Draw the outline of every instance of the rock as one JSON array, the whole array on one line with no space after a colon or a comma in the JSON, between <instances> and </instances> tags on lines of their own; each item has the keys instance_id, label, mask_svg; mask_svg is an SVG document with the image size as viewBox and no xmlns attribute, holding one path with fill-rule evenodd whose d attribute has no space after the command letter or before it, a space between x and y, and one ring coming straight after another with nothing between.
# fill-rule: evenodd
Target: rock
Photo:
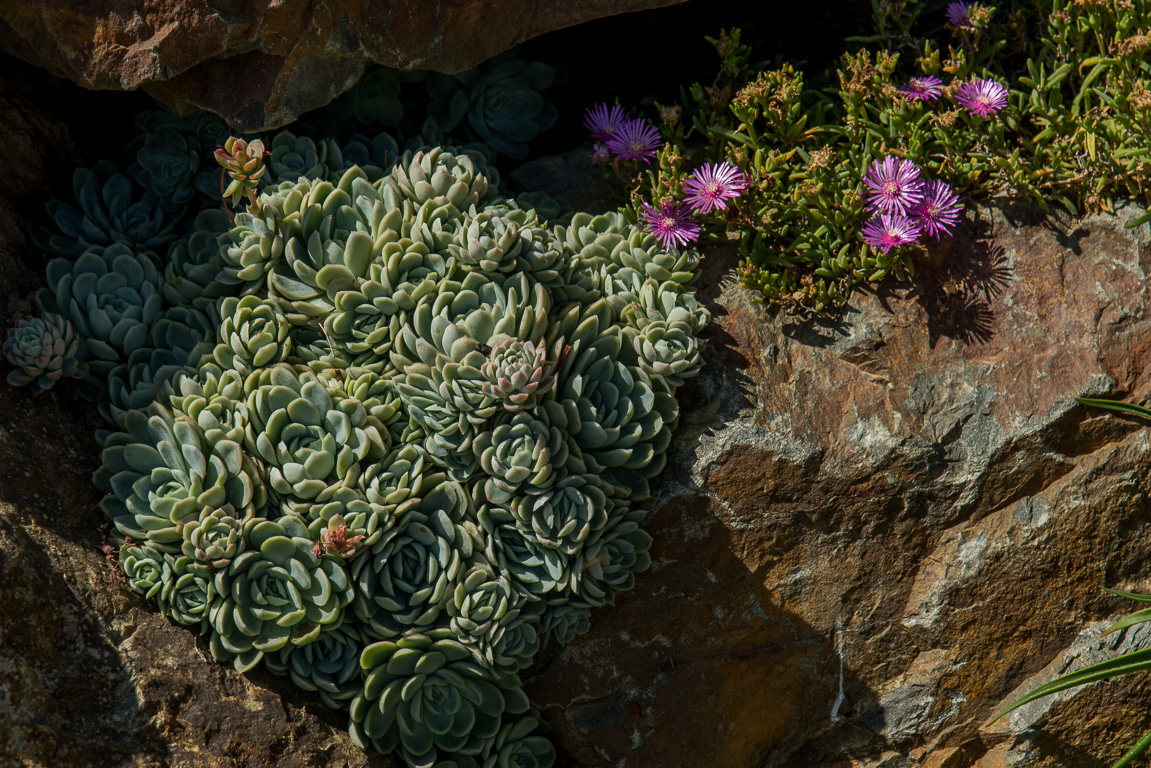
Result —
<instances>
[{"instance_id":1,"label":"rock","mask_svg":"<svg viewBox=\"0 0 1151 768\"><path fill-rule=\"evenodd\" d=\"M49 0L17 0L0 5L0 49L87 88L129 90L141 88L177 112L188 113L197 107L219 114L238 131L254 133L281 127L307 111L322 106L354 84L370 61L402 69L428 69L448 73L460 72L537 35L602 17L675 4L683 0L587 0L541 3L530 0L408 0L313 3L302 0L246 3L216 0L188 0L159 4L135 0L80 5Z\"/></svg>"},{"instance_id":2,"label":"rock","mask_svg":"<svg viewBox=\"0 0 1151 768\"><path fill-rule=\"evenodd\" d=\"M545 661L527 684L569 766L664 765L988 768L992 766L1098 766L1115 760L1140 738L1151 697L1141 679L1120 680L1037 702L988 729L986 721L1035 685L1118 652L1151 646L1145 628L1099 639L1099 629L1138 606L1100 592L1101 585L1146 592L1148 471L1151 443L1143 423L1076 405L1074 396L1114 396L1139 401L1151 394L1147 281L1151 252L1149 228L1123 229L1139 212L1133 207L1076 221L1044 219L1022 204L979 208L956 236L919 257L913 285L860 292L840 319L802 321L766 311L728 276L735 256L712 253L702 291L715 301L707 369L679 392L686 409L647 529L654 535L653 566L613 609L594 612L591 630Z\"/></svg>"}]
</instances>

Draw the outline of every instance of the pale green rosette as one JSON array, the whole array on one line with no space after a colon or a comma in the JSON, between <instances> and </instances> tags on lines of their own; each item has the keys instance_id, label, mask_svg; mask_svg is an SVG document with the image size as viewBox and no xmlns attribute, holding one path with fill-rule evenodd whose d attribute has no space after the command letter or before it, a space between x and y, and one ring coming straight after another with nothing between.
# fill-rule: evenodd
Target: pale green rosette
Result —
<instances>
[{"instance_id":1,"label":"pale green rosette","mask_svg":"<svg viewBox=\"0 0 1151 768\"><path fill-rule=\"evenodd\" d=\"M477 168L472 158L465 154L455 155L441 148L406 152L384 182L418 206L430 201L439 206L450 205L459 213L484 204L494 198L495 191L489 188L488 180Z\"/></svg>"},{"instance_id":2,"label":"pale green rosette","mask_svg":"<svg viewBox=\"0 0 1151 768\"><path fill-rule=\"evenodd\" d=\"M528 712L529 704L517 677L486 670L467 647L460 643L450 629L431 629L424 633L375 643L364 649L360 662L365 674L364 690L354 698L350 708L349 736L358 747L386 753L398 749L408 765L431 767L440 756L483 755L488 744L498 735L504 716Z\"/></svg>"},{"instance_id":3,"label":"pale green rosette","mask_svg":"<svg viewBox=\"0 0 1151 768\"><path fill-rule=\"evenodd\" d=\"M555 382L554 372L555 361L549 361L546 347L542 344L537 345L530 341L521 341L517 339L506 339L492 346L488 359L481 366L480 370L484 380L481 389L483 394L501 403L507 411L514 412L534 409L542 397L552 390Z\"/></svg>"},{"instance_id":4,"label":"pale green rosette","mask_svg":"<svg viewBox=\"0 0 1151 768\"><path fill-rule=\"evenodd\" d=\"M337 627L321 632L316 641L303 645L286 645L278 651L264 655L264 665L277 674L288 674L296 685L305 690L318 692L322 703L334 709L348 709L351 700L364 689L360 661L361 652L368 643L358 629L346 621Z\"/></svg>"},{"instance_id":5,"label":"pale green rosette","mask_svg":"<svg viewBox=\"0 0 1151 768\"><path fill-rule=\"evenodd\" d=\"M214 573L228 567L235 558L245 550L246 544L242 534L245 517L237 517L237 513L231 505L225 505L219 509L205 508L198 519L181 524L181 549L185 557L190 560L190 568L202 573Z\"/></svg>"},{"instance_id":6,"label":"pale green rosette","mask_svg":"<svg viewBox=\"0 0 1151 768\"><path fill-rule=\"evenodd\" d=\"M183 539L180 531L186 523L198 521L203 508L219 509L228 505L245 519L262 512L267 497L261 471L237 443L222 437L212 440L188 417L154 403L145 411L129 411L120 418L125 431L107 436L102 454L102 465L93 476L94 483L106 494L99 505L121 536L129 536L138 541L146 541L158 550L174 554L180 551Z\"/></svg>"},{"instance_id":7,"label":"pale green rosette","mask_svg":"<svg viewBox=\"0 0 1151 768\"><path fill-rule=\"evenodd\" d=\"M579 555L586 543L594 540L607 525L611 503L597 475L583 474L565 477L543 493L514 497L510 504L510 510L520 529L543 547L558 550L568 555Z\"/></svg>"},{"instance_id":8,"label":"pale green rosette","mask_svg":"<svg viewBox=\"0 0 1151 768\"><path fill-rule=\"evenodd\" d=\"M209 630L211 609L219 596L217 585L212 576L201 571L190 557L164 555L169 568L157 600L160 612L182 625L196 628L201 635Z\"/></svg>"},{"instance_id":9,"label":"pale green rosette","mask_svg":"<svg viewBox=\"0 0 1151 768\"><path fill-rule=\"evenodd\" d=\"M647 513L641 510L632 510L621 516L616 513L605 532L585 546L574 560L571 577L571 590L591 607L614 603L614 593L633 589L635 573L645 570L651 565L650 549L653 538L639 527Z\"/></svg>"},{"instance_id":10,"label":"pale green rosette","mask_svg":"<svg viewBox=\"0 0 1151 768\"><path fill-rule=\"evenodd\" d=\"M457 585L447 607L451 628L460 642L470 647L486 667L507 674L514 674L530 665L532 657L538 648L538 615L524 609L527 600L515 590L505 576L495 574L487 564L472 567Z\"/></svg>"},{"instance_id":11,"label":"pale green rosette","mask_svg":"<svg viewBox=\"0 0 1151 768\"><path fill-rule=\"evenodd\" d=\"M185 375L177 378L171 401L173 410L187 415L203 430L206 438L213 443L221 439L226 439L236 443L243 443L247 412L244 403L244 379L236 370L224 370L211 363L206 363L200 367L196 375Z\"/></svg>"},{"instance_id":12,"label":"pale green rosette","mask_svg":"<svg viewBox=\"0 0 1151 768\"><path fill-rule=\"evenodd\" d=\"M274 304L250 295L241 298L225 297L220 304L221 321L219 331L220 344L216 345L213 355L221 369L232 369L245 376L254 370L284 361L291 352L290 325Z\"/></svg>"},{"instance_id":13,"label":"pale green rosette","mask_svg":"<svg viewBox=\"0 0 1151 768\"><path fill-rule=\"evenodd\" d=\"M508 575L513 588L533 601L540 596L558 593L567 589L571 578L572 558L560 550L543 546L534 535L525 532L518 526L516 518L506 509L484 502L482 487L478 485L472 490L477 519L482 533L481 540L486 559L503 574Z\"/></svg>"},{"instance_id":14,"label":"pale green rosette","mask_svg":"<svg viewBox=\"0 0 1151 768\"><path fill-rule=\"evenodd\" d=\"M508 504L516 494L529 495L543 493L554 486L563 470L568 467L573 471L582 471L582 461L570 455L568 437L561 426L550 423L549 410L540 408L537 417L525 412L505 415L494 422L492 430L480 433L473 444L473 449L483 470L488 476L484 485L487 501L498 504ZM562 417L562 409L557 409L553 412Z\"/></svg>"},{"instance_id":15,"label":"pale green rosette","mask_svg":"<svg viewBox=\"0 0 1151 768\"><path fill-rule=\"evenodd\" d=\"M244 535L250 548L234 560L227 570L215 574L215 584L222 598L214 603L211 612L212 634L209 648L217 661L232 661L237 671L245 672L257 665L264 654L280 650L289 644L300 646L316 641L324 629L339 626L345 607L352 601L353 591L343 566L329 558L318 558L310 552L314 544L307 536L307 529L290 515L277 521L254 519L245 524Z\"/></svg>"},{"instance_id":16,"label":"pale green rosette","mask_svg":"<svg viewBox=\"0 0 1151 768\"><path fill-rule=\"evenodd\" d=\"M532 709L520 715L505 717L504 724L488 749L488 755L481 768L552 768L556 759L555 749L546 735L548 729L536 710Z\"/></svg>"},{"instance_id":17,"label":"pale green rosette","mask_svg":"<svg viewBox=\"0 0 1151 768\"><path fill-rule=\"evenodd\" d=\"M365 632L377 638L388 638L412 631L422 631L434 625L473 558L473 540L461 524L468 507L468 498L457 483L444 482L403 512L396 524L394 533L376 543L367 555L357 559L351 566L357 595L353 609Z\"/></svg>"},{"instance_id":18,"label":"pale green rosette","mask_svg":"<svg viewBox=\"0 0 1151 768\"><path fill-rule=\"evenodd\" d=\"M245 381L247 418L245 433L245 446L264 461L268 469L268 484L275 502L290 511L294 502L310 503L317 500L332 486L354 484L363 468L387 454L386 434L358 401L334 398L314 374L281 364L255 372Z\"/></svg>"}]
</instances>

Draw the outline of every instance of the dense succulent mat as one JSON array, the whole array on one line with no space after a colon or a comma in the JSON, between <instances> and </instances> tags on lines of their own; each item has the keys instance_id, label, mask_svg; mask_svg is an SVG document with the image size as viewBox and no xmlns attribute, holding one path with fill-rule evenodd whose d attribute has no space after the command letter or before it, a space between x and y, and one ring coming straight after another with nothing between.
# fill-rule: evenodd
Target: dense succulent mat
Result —
<instances>
[{"instance_id":1,"label":"dense succulent mat","mask_svg":"<svg viewBox=\"0 0 1151 768\"><path fill-rule=\"evenodd\" d=\"M99 434L103 463L94 475L127 583L168 617L206 636L212 657L247 672L261 663L348 712L350 733L357 746L401 754L410 765L550 765L555 755L517 677L539 648L587 630L591 608L611 602L649 563L650 536L641 529L649 479L660 470L678 411L674 391L701 366L697 335L709 317L694 299L698 253L669 251L619 214L579 215L552 227L533 210L499 196L479 158L435 148L406 153L389 173L325 164L325 173L272 183L233 217L210 209L198 215L189 235L173 240L155 212L148 238L118 238L100 209L133 210L127 179L104 166L77 183L82 212L60 239L38 302L49 317L19 331L27 346L54 344L57 325L70 334L44 375L80 368L89 384L109 383L95 395L115 430ZM107 193L94 200L83 181Z\"/></svg>"}]
</instances>

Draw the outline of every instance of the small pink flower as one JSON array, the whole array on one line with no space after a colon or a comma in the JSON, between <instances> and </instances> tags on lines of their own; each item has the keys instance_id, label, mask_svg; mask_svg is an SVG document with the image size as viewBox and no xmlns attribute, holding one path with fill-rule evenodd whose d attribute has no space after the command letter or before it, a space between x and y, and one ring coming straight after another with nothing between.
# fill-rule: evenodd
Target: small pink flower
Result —
<instances>
[{"instance_id":1,"label":"small pink flower","mask_svg":"<svg viewBox=\"0 0 1151 768\"><path fill-rule=\"evenodd\" d=\"M863 182L868 188L868 209L873 212L881 211L906 215L909 207L922 199L922 189L923 183L920 170L914 162L889 155L882 160L874 160Z\"/></svg>"},{"instance_id":2,"label":"small pink flower","mask_svg":"<svg viewBox=\"0 0 1151 768\"><path fill-rule=\"evenodd\" d=\"M947 183L936 180L930 180L924 183L923 200L911 207L910 214L913 220L917 223L924 234L939 240L941 234L951 235L953 229L958 223L963 206L959 204L957 194Z\"/></svg>"},{"instance_id":3,"label":"small pink flower","mask_svg":"<svg viewBox=\"0 0 1151 768\"><path fill-rule=\"evenodd\" d=\"M706 164L694 172L691 177L684 182L684 189L688 194L684 201L698 212L705 213L726 208L728 199L736 198L747 189L747 181L740 169L726 161L718 165Z\"/></svg>"},{"instance_id":4,"label":"small pink flower","mask_svg":"<svg viewBox=\"0 0 1151 768\"><path fill-rule=\"evenodd\" d=\"M671 200L665 200L657 209L647 203L643 203L640 219L666 250L678 245L682 246L697 239L700 231L700 224L693 219L689 206L685 202L677 203Z\"/></svg>"},{"instance_id":5,"label":"small pink flower","mask_svg":"<svg viewBox=\"0 0 1151 768\"><path fill-rule=\"evenodd\" d=\"M585 111L585 117L583 125L590 131L593 138L598 142L606 142L617 132L623 123L627 121L627 116L622 106L617 104L609 108L607 104L602 103L592 107Z\"/></svg>"},{"instance_id":6,"label":"small pink flower","mask_svg":"<svg viewBox=\"0 0 1151 768\"><path fill-rule=\"evenodd\" d=\"M662 143L662 139L657 128L648 121L641 119L627 120L622 124L613 136L606 141L606 145L612 153L621 158L631 160L646 160L655 155Z\"/></svg>"},{"instance_id":7,"label":"small pink flower","mask_svg":"<svg viewBox=\"0 0 1151 768\"><path fill-rule=\"evenodd\" d=\"M862 229L863 238L868 245L886 253L893 248L917 242L920 234L919 226L913 221L898 213L881 213L878 219L872 219Z\"/></svg>"},{"instance_id":8,"label":"small pink flower","mask_svg":"<svg viewBox=\"0 0 1151 768\"><path fill-rule=\"evenodd\" d=\"M943 83L939 78L932 76L922 76L911 79L899 89L900 93L910 99L917 100L934 100L941 92Z\"/></svg>"},{"instance_id":9,"label":"small pink flower","mask_svg":"<svg viewBox=\"0 0 1151 768\"><path fill-rule=\"evenodd\" d=\"M997 113L1006 106L1008 91L1005 86L990 79L976 79L971 82L963 85L956 92L956 100L970 112L983 117Z\"/></svg>"},{"instance_id":10,"label":"small pink flower","mask_svg":"<svg viewBox=\"0 0 1151 768\"><path fill-rule=\"evenodd\" d=\"M611 152L605 144L601 143L597 143L593 146L592 155L592 160L593 164L609 162L611 159Z\"/></svg>"}]
</instances>

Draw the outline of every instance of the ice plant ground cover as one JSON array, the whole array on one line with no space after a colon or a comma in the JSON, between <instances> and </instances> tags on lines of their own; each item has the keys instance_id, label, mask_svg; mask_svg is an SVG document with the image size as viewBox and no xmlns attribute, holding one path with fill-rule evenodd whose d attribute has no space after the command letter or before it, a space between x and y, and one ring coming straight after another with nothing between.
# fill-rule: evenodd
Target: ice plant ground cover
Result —
<instances>
[{"instance_id":1,"label":"ice plant ground cover","mask_svg":"<svg viewBox=\"0 0 1151 768\"><path fill-rule=\"evenodd\" d=\"M619 213L548 218L546 197L501 197L491 157L518 154L544 109L512 110L522 126L490 144L448 148L424 146L429 125L466 125L470 137L486 136L509 122L487 125L444 80L431 78L429 111L444 110L439 123L414 119L418 134L378 132L369 122L390 119L403 132L395 84L378 75L313 125L300 124L263 139L231 137L214 118L144 114L126 173L107 160L75 174L76 201L50 204L57 226L39 240L53 258L37 300L44 314L11 328L3 353L16 367L9 381L43 390L72 378L110 425L98 434L102 464L93 474L125 583L173 621L203 635L211 657L246 672L262 665L348 713L349 735L360 748L397 753L411 766L551 766L556 754L518 679L540 649L586 632L593 608L612 603L650 563L646 504L679 415L675 391L702 366L698 336L710 315L693 297L700 255L668 247ZM506 61L462 79L473 93L523 75L515 92L547 80L536 67Z\"/></svg>"},{"instance_id":2,"label":"ice plant ground cover","mask_svg":"<svg viewBox=\"0 0 1151 768\"><path fill-rule=\"evenodd\" d=\"M620 178L618 188L638 220L646 209L693 194L690 180L703 168L726 164L746 177L746 188L722 209L696 212L700 243L736 241L744 258L738 272L743 284L762 293L765 301L800 312L830 312L846 303L855 285L910 276L924 237L914 238L901 222L876 220L866 180L874 163L892 157L918 168L934 185L921 235L942 238L959 222L953 206L1001 194L1030 199L1046 211L1054 203L1073 213L1113 210L1116 199L1151 202L1151 67L1144 56L1151 45L1151 11L1146 0L1051 0L995 5L972 2L938 4L897 0L873 3L873 34L849 39L850 48L834 71L809 73L781 61L755 64L737 29L709 39L720 56L720 72L710 85L695 84L683 91L683 103L657 109L663 145L647 165L604 154L599 159ZM623 105L630 119L641 119L641 111Z\"/></svg>"}]
</instances>

